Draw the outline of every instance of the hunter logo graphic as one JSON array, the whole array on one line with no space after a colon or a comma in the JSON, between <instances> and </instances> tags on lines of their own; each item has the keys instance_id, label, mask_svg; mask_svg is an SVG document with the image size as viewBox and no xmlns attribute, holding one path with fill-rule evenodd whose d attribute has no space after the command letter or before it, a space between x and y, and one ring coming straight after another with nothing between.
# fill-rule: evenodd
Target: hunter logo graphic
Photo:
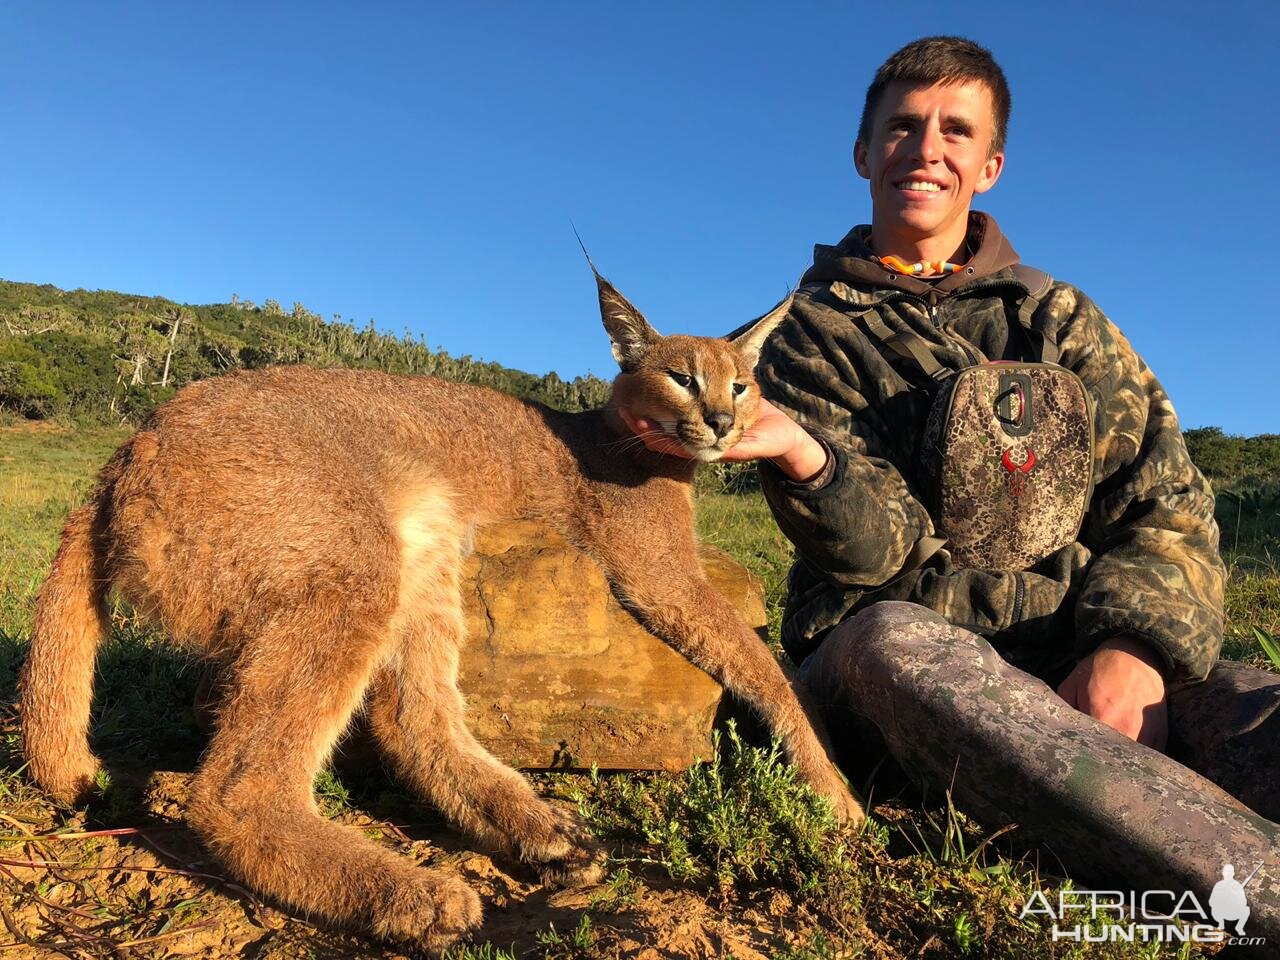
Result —
<instances>
[{"instance_id":1,"label":"hunter logo graphic","mask_svg":"<svg viewBox=\"0 0 1280 960\"><path fill-rule=\"evenodd\" d=\"M1243 883L1234 879L1234 866L1228 863L1223 866L1223 879L1216 884L1209 898L1209 905L1214 921L1221 927L1225 927L1228 922L1234 922L1236 926L1236 935L1244 936L1244 924L1250 913L1243 888L1252 880L1258 869L1257 867Z\"/></svg>"},{"instance_id":2,"label":"hunter logo graphic","mask_svg":"<svg viewBox=\"0 0 1280 960\"><path fill-rule=\"evenodd\" d=\"M1051 922L1050 933L1053 940L1073 940L1079 942L1141 942L1223 944L1242 946L1256 946L1265 943L1265 938L1245 936L1245 923L1250 915L1245 888L1261 868L1259 863L1243 882L1235 880L1234 866L1228 862L1208 898L1208 911L1193 891L1151 890L1140 892L1134 891L1061 889L1054 903L1042 892L1036 891L1023 907L1018 919L1041 918Z\"/></svg>"}]
</instances>

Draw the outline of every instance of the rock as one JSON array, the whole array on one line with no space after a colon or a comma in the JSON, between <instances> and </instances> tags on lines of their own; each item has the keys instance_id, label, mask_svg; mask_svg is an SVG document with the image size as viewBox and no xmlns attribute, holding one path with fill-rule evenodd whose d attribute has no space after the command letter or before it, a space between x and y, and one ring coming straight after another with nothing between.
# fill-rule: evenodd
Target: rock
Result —
<instances>
[{"instance_id":1,"label":"rock","mask_svg":"<svg viewBox=\"0 0 1280 960\"><path fill-rule=\"evenodd\" d=\"M464 571L463 599L469 638L462 654L459 685L467 699L469 728L500 759L521 768L680 769L710 753L710 733L724 694L720 685L642 627L613 597L604 576L591 558L544 526L519 521L480 530ZM753 628L762 629L766 619L761 588L745 570L720 550L702 547L702 568L714 587L728 598Z\"/></svg>"}]
</instances>

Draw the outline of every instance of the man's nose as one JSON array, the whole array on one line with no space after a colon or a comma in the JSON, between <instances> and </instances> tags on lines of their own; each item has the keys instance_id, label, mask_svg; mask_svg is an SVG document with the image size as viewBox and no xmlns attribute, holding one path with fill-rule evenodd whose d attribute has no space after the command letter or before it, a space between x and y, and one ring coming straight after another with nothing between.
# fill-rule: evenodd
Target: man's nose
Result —
<instances>
[{"instance_id":1,"label":"man's nose","mask_svg":"<svg viewBox=\"0 0 1280 960\"><path fill-rule=\"evenodd\" d=\"M925 123L920 129L916 146L919 157L922 161L928 163L935 162L941 159L943 154L944 142L940 127L930 123Z\"/></svg>"}]
</instances>

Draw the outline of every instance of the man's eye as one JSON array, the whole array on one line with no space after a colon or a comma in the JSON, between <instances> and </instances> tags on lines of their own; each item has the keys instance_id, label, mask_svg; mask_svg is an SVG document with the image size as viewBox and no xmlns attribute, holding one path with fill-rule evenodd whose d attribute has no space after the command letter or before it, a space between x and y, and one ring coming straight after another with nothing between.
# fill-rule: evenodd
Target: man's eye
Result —
<instances>
[{"instance_id":1,"label":"man's eye","mask_svg":"<svg viewBox=\"0 0 1280 960\"><path fill-rule=\"evenodd\" d=\"M747 389L747 384L735 382L733 385L732 389L734 396L741 396Z\"/></svg>"},{"instance_id":2,"label":"man's eye","mask_svg":"<svg viewBox=\"0 0 1280 960\"><path fill-rule=\"evenodd\" d=\"M672 380L682 387L689 388L693 385L693 378L686 374L676 371L667 371Z\"/></svg>"}]
</instances>

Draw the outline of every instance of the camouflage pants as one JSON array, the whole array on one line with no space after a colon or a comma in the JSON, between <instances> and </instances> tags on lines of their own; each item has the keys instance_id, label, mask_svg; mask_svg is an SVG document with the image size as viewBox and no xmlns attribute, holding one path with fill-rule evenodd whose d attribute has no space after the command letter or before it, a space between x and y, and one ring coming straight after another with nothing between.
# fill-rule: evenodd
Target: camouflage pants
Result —
<instances>
[{"instance_id":1,"label":"camouflage pants","mask_svg":"<svg viewBox=\"0 0 1280 960\"><path fill-rule=\"evenodd\" d=\"M911 780L935 790L950 789L958 807L993 828L1015 822L1018 836L1049 848L1075 881L1100 889L1192 891L1203 906L1229 862L1241 879L1262 864L1245 891L1251 911L1247 935L1267 937L1269 951L1280 949L1280 827L1272 820L1280 817L1280 676L1238 664L1219 662L1206 682L1169 691L1170 757L1142 746L1067 705L1046 683L1009 665L982 637L953 627L934 612L907 602L876 603L834 629L800 669L800 678L822 710L841 755L865 762L886 750Z\"/></svg>"}]
</instances>

